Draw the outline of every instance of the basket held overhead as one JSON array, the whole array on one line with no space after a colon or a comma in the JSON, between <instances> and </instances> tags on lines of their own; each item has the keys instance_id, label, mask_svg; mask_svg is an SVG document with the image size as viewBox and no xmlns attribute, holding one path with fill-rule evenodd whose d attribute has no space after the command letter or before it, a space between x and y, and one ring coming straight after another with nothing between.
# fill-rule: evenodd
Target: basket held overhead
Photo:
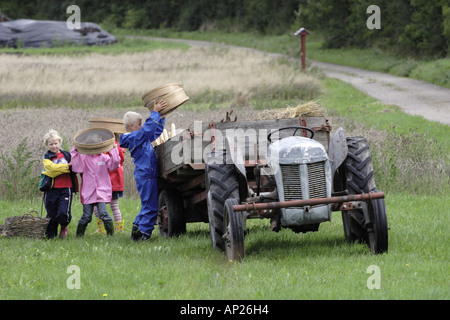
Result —
<instances>
[{"instance_id":1,"label":"basket held overhead","mask_svg":"<svg viewBox=\"0 0 450 320\"><path fill-rule=\"evenodd\" d=\"M161 98L167 101L167 106L164 111L160 112L162 116L166 116L172 112L184 103L189 100L189 98L186 94L182 88L180 88L174 92L163 97Z\"/></svg>"},{"instance_id":2,"label":"basket held overhead","mask_svg":"<svg viewBox=\"0 0 450 320\"><path fill-rule=\"evenodd\" d=\"M80 130L74 137L74 145L78 152L84 154L98 154L110 151L115 145L115 141L114 132L109 129L103 128L89 128L91 129Z\"/></svg>"},{"instance_id":3,"label":"basket held overhead","mask_svg":"<svg viewBox=\"0 0 450 320\"><path fill-rule=\"evenodd\" d=\"M186 94L184 90L180 85L176 83L172 83L167 85L156 88L150 91L143 95L142 99L145 105L149 110L153 110L154 104L157 100L163 99L167 101L167 106L164 111L160 112L162 116L166 116L184 103L190 99Z\"/></svg>"},{"instance_id":4,"label":"basket held overhead","mask_svg":"<svg viewBox=\"0 0 450 320\"><path fill-rule=\"evenodd\" d=\"M154 102L162 97L174 92L175 91L181 88L180 84L176 83L170 83L153 89L145 93L142 97L144 104L147 107L151 106Z\"/></svg>"}]
</instances>

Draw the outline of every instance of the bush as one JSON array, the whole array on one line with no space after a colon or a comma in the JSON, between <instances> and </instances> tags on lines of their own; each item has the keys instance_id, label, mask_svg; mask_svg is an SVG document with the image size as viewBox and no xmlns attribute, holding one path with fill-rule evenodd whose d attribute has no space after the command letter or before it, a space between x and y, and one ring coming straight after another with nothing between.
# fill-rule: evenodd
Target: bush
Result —
<instances>
[{"instance_id":1,"label":"bush","mask_svg":"<svg viewBox=\"0 0 450 320\"><path fill-rule=\"evenodd\" d=\"M147 21L146 13L144 9L131 9L127 11L123 25L123 27L127 28L128 29L133 29L146 28L148 24Z\"/></svg>"},{"instance_id":2,"label":"bush","mask_svg":"<svg viewBox=\"0 0 450 320\"><path fill-rule=\"evenodd\" d=\"M28 150L27 138L24 138L10 156L1 155L0 160L0 172L2 172L2 178L0 187L2 198L9 200L30 199L36 196L39 193L38 186L40 175L33 175L33 167L37 161L32 156L32 152Z\"/></svg>"},{"instance_id":3,"label":"bush","mask_svg":"<svg viewBox=\"0 0 450 320\"><path fill-rule=\"evenodd\" d=\"M431 2L426 0L401 0L395 1L379 0L376 4L380 9L381 29L368 29L365 23L370 16L366 11L368 7L374 3L369 0L352 0L344 1L322 0L308 0L299 6L297 20L292 26L302 26L308 29L322 32L325 38L324 48L337 48L353 46L363 48L379 46L403 56L419 56L436 58L445 57L448 53L448 48L450 44L450 10L443 0Z\"/></svg>"}]
</instances>

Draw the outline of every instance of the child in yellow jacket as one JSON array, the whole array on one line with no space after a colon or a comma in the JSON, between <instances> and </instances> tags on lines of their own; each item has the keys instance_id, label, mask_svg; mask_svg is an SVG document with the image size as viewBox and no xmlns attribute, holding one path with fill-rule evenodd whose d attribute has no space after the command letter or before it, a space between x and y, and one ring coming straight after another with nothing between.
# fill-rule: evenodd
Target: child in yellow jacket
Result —
<instances>
[{"instance_id":1,"label":"child in yellow jacket","mask_svg":"<svg viewBox=\"0 0 450 320\"><path fill-rule=\"evenodd\" d=\"M51 178L53 182L47 190L44 190L44 202L47 213L47 216L50 220L45 234L47 238L56 238L58 226L60 225L60 238L64 238L67 236L68 226L72 218L71 214L72 194L77 191L78 185L76 175L71 170L70 166L71 158L70 153L61 149L62 139L56 130L50 130L44 137L44 144L49 148L43 158L44 169L43 174Z\"/></svg>"}]
</instances>

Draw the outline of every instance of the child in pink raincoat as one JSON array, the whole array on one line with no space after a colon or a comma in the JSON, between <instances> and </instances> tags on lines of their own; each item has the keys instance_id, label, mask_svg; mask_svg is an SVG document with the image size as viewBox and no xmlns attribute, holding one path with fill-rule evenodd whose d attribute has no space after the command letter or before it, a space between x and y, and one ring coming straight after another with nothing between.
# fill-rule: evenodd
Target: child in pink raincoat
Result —
<instances>
[{"instance_id":1,"label":"child in pink raincoat","mask_svg":"<svg viewBox=\"0 0 450 320\"><path fill-rule=\"evenodd\" d=\"M81 202L83 205L83 214L78 223L77 232L77 236L83 236L88 224L91 223L93 210L95 205L97 206L99 217L103 222L108 236L114 234L114 225L112 219L107 212L106 204L111 202L112 196L112 187L109 172L117 169L120 163L119 153L115 144L114 148L107 153L95 154L91 155L78 153L75 148L71 148L71 156L72 172L82 173L82 181L80 195Z\"/></svg>"}]
</instances>

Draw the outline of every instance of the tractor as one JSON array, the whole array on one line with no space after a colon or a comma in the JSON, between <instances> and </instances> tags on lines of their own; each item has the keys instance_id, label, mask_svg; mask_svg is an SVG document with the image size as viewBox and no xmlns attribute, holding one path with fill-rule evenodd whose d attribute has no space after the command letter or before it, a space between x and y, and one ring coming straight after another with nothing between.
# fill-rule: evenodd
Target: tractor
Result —
<instances>
[{"instance_id":1,"label":"tractor","mask_svg":"<svg viewBox=\"0 0 450 320\"><path fill-rule=\"evenodd\" d=\"M175 236L186 232L186 222L208 222L212 248L225 251L228 260L239 261L245 257L246 219L270 218L270 230L277 232L284 228L297 232L318 232L320 223L331 221L333 211L341 211L345 240L349 242L362 242L367 244L373 254L379 254L388 251L388 228L384 193L376 189L371 155L367 140L362 137L346 137L343 129L339 128L331 134L331 127L323 117L298 117L300 118L233 122L196 122L188 128L155 148L160 168L160 186L158 223L161 236Z\"/></svg>"}]
</instances>

